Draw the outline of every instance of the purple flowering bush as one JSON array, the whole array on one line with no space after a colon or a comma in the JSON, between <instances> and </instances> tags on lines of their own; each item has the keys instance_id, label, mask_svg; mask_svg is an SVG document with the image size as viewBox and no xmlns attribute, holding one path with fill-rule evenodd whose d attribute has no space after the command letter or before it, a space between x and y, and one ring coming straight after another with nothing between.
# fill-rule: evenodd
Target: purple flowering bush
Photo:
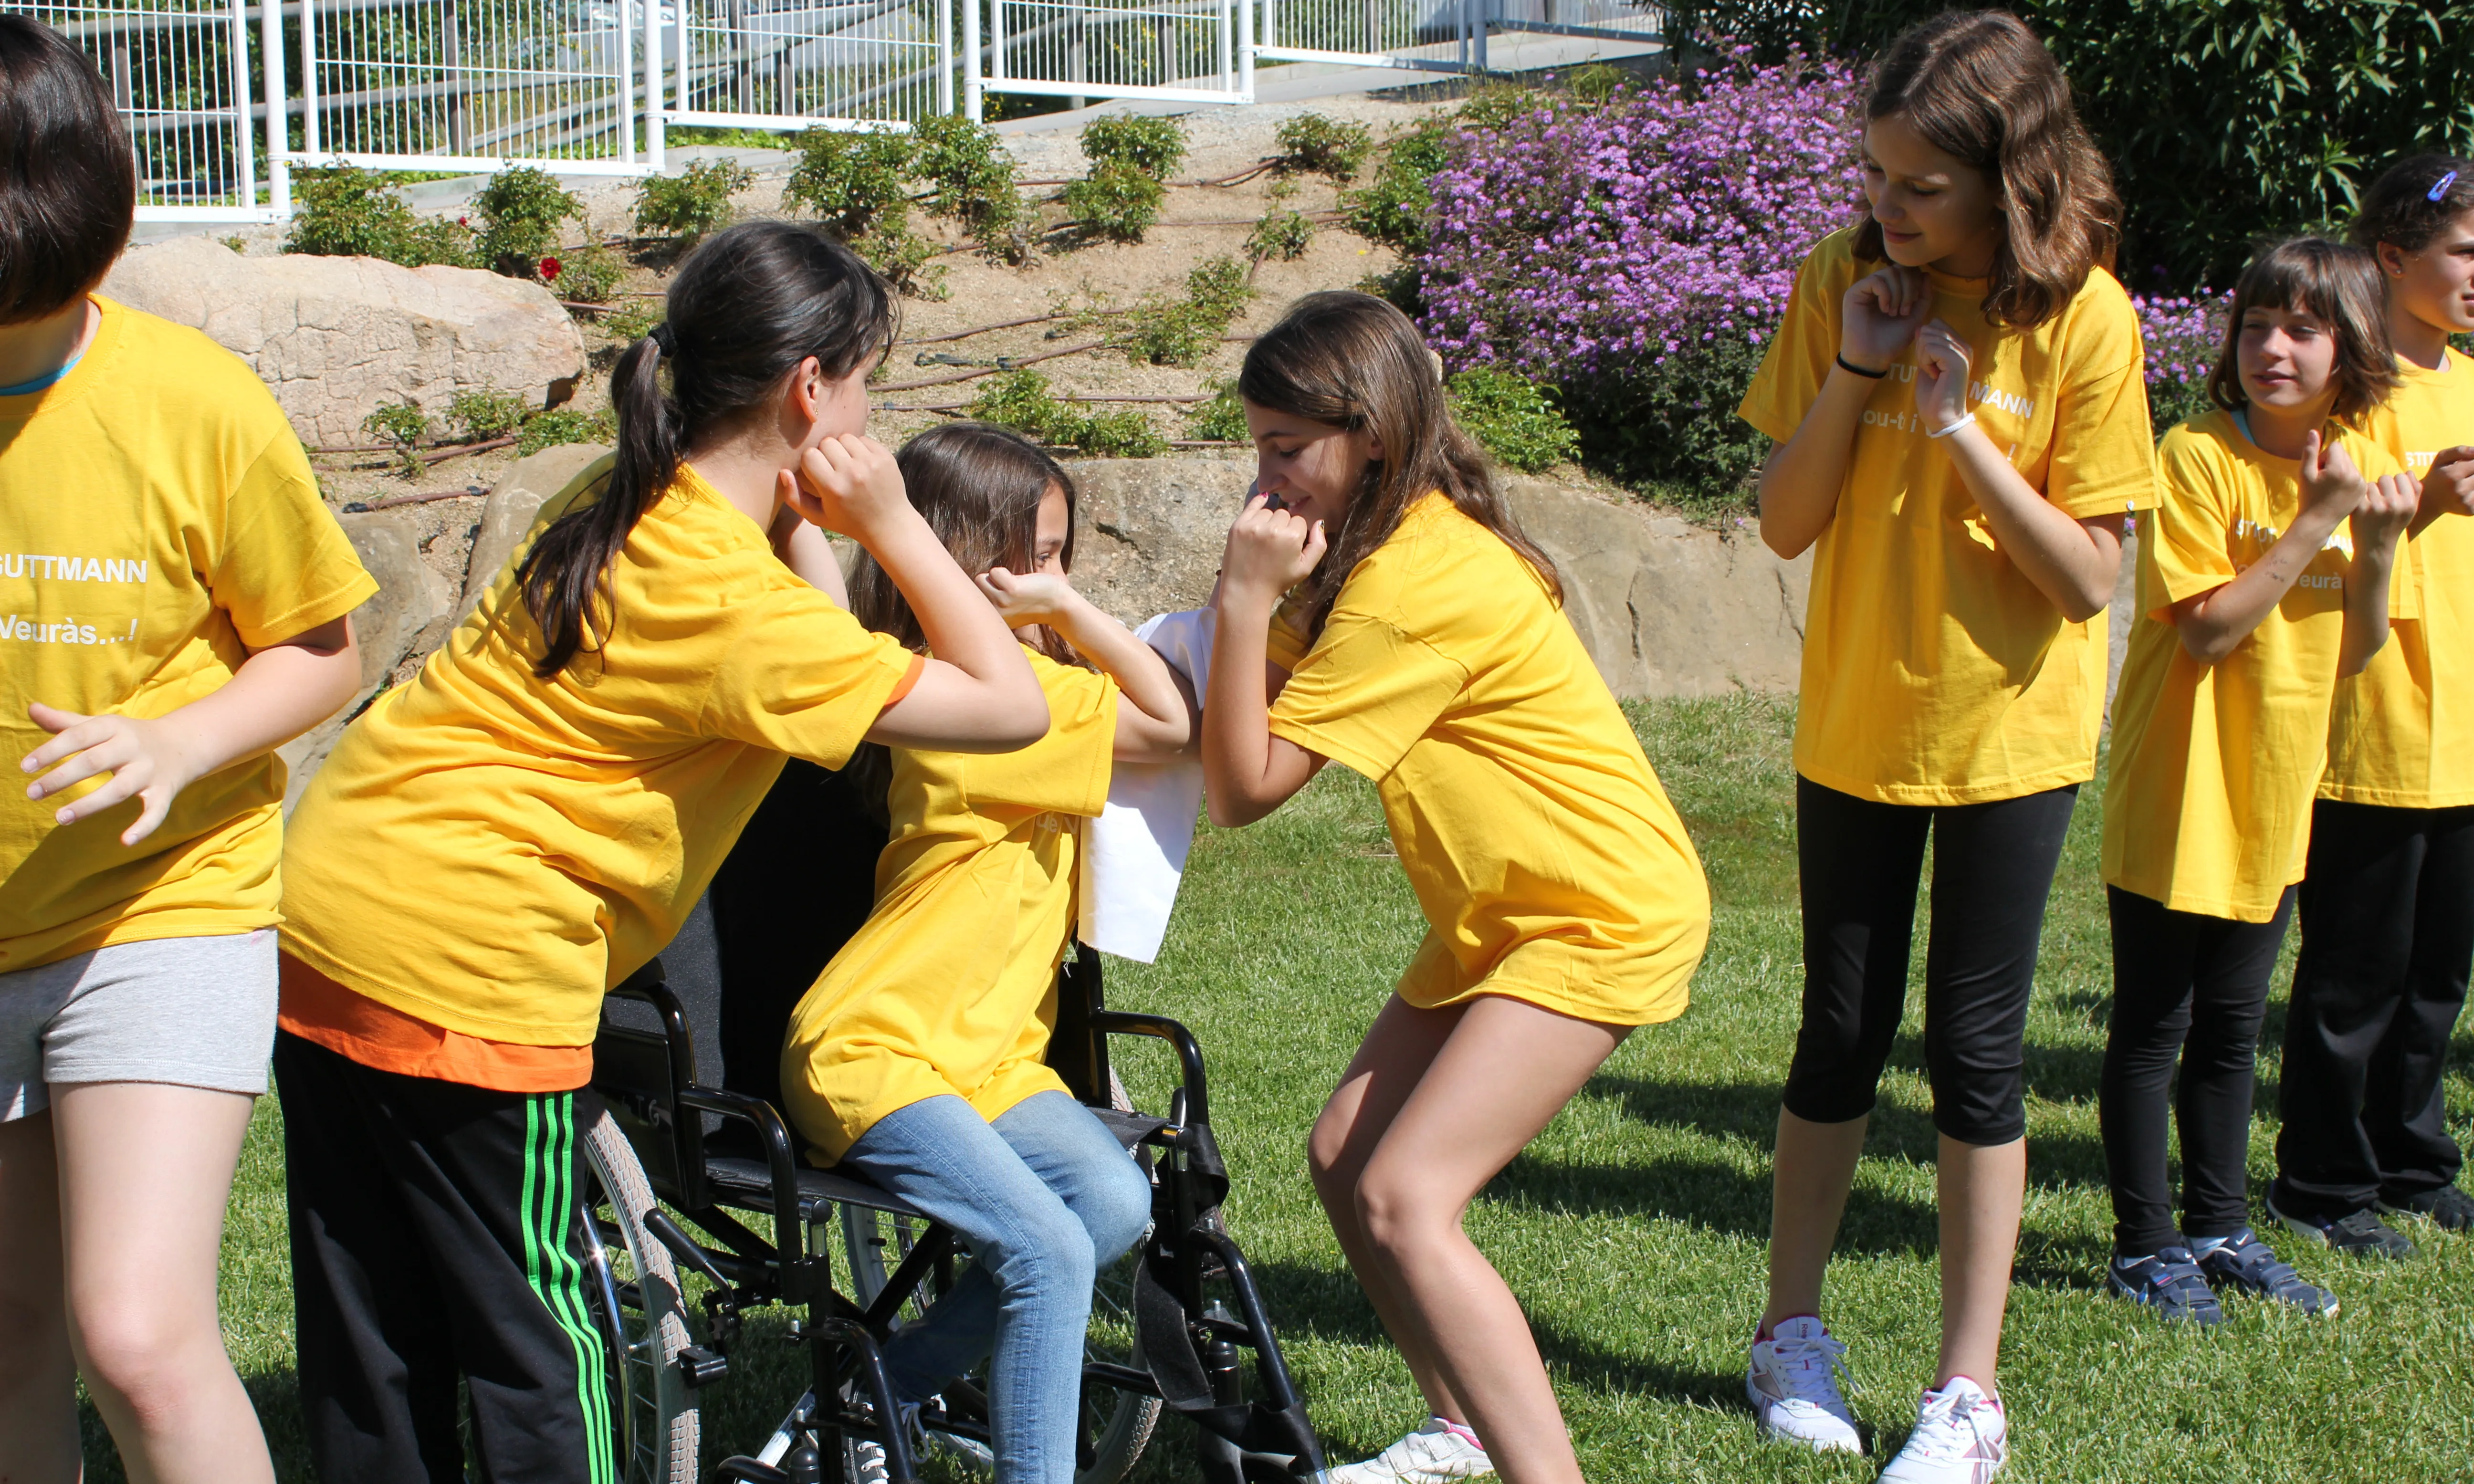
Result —
<instances>
[{"instance_id":1,"label":"purple flowering bush","mask_svg":"<svg viewBox=\"0 0 2474 1484\"><path fill-rule=\"evenodd\" d=\"M1739 50L1720 71L1697 73L1689 88L1667 79L1615 91L1602 102L1554 95L1490 127L1463 128L1447 145L1444 168L1430 179L1429 244L1419 258L1428 338L1452 368L1500 367L1555 388L1592 463L1618 476L1685 484L1714 495L1737 490L1762 458L1767 442L1733 415L1791 291L1796 268L1817 239L1855 219L1863 203L1856 157L1863 83L1854 68L1835 62L1757 66Z\"/></svg>"},{"instance_id":2,"label":"purple flowering bush","mask_svg":"<svg viewBox=\"0 0 2474 1484\"><path fill-rule=\"evenodd\" d=\"M2141 325L2146 355L2146 377L2154 430L2160 436L2173 426L2209 409L2206 382L2220 353L2231 294L2202 290L2189 297L2131 297Z\"/></svg>"}]
</instances>

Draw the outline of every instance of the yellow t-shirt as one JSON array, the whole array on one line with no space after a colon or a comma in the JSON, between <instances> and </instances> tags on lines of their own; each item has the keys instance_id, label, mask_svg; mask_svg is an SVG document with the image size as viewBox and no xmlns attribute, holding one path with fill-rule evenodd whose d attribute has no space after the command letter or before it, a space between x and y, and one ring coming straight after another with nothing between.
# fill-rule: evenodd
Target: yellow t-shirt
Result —
<instances>
[{"instance_id":1,"label":"yellow t-shirt","mask_svg":"<svg viewBox=\"0 0 2474 1484\"><path fill-rule=\"evenodd\" d=\"M0 682L0 747L11 765L50 739L27 713L35 701L78 713L158 718L221 689L254 649L267 647L347 615L376 590L320 495L302 447L266 387L246 365L203 334L96 296L101 324L80 362L49 389L0 399L0 645L11 657ZM21 781L0 795L0 973L26 968L118 942L243 933L278 922L285 767L271 753L232 765L183 789L160 827L133 849L118 840L143 808L136 798L63 829L54 821L62 797L28 800Z\"/></svg>"},{"instance_id":2,"label":"yellow t-shirt","mask_svg":"<svg viewBox=\"0 0 2474 1484\"><path fill-rule=\"evenodd\" d=\"M1496 993L1596 1022L1637 1026L1681 1015L1707 938L1709 892L1690 841L1592 661L1535 570L1499 539L1436 493L1412 507L1394 535L1348 574L1323 629L1298 664L1271 712L1271 732L1375 781L1394 843L1431 929L1395 989L1409 1004L1429 1009Z\"/></svg>"},{"instance_id":3,"label":"yellow t-shirt","mask_svg":"<svg viewBox=\"0 0 2474 1484\"><path fill-rule=\"evenodd\" d=\"M2108 667L2105 616L2071 623L2005 555L1945 449L1928 437L1914 402L1915 355L1910 346L1874 387L1857 430L1835 512L1814 547L1794 758L1797 772L1822 786L1877 802L1950 806L2021 796L2092 778ZM2027 483L2074 519L2127 513L2155 504L2154 469L2137 319L2120 284L2099 268L2056 317L2032 329L1995 329L1979 311L1986 282L1930 274L1934 311L1974 352L1968 406ZM1823 239L1800 270L1789 308L1737 413L1782 443L1795 433L1838 354L1845 290L1880 265L1853 257L1853 229Z\"/></svg>"},{"instance_id":4,"label":"yellow t-shirt","mask_svg":"<svg viewBox=\"0 0 2474 1484\"><path fill-rule=\"evenodd\" d=\"M1059 665L1034 652L1030 661L1049 702L1052 728L1042 740L1015 753L985 755L895 749L888 796L892 832L877 867L877 902L869 918L830 962L793 1012L781 1076L792 1121L827 1163L839 1159L880 1118L938 1094L961 1096L990 1121L1036 1092L1065 1088L1042 1059L1055 1018L1055 979L1074 921L1079 819L1101 814L1110 781L1119 695L1116 684L1102 674Z\"/></svg>"},{"instance_id":5,"label":"yellow t-shirt","mask_svg":"<svg viewBox=\"0 0 2474 1484\"><path fill-rule=\"evenodd\" d=\"M347 731L292 816L285 880L283 947L349 989L437 1027L497 1042L569 1047L592 1041L603 993L668 943L779 772L786 753L840 767L907 674L914 657L888 638L871 633L777 559L761 529L688 468L637 523L605 578L617 617L605 643L546 682L531 673L543 641L513 582L520 550L474 611L409 684L387 693ZM609 471L605 458L545 504L526 545L570 504L598 491Z\"/></svg>"},{"instance_id":6,"label":"yellow t-shirt","mask_svg":"<svg viewBox=\"0 0 2474 1484\"><path fill-rule=\"evenodd\" d=\"M2419 616L2393 625L2390 639L2360 674L2340 682L2331 727L2329 767L2318 791L2321 797L2389 807L2435 809L2474 804L2474 519L2446 515L2403 547L2416 581ZM2452 352L2445 372L2433 372L2400 361L2402 383L2388 402L2365 421L2369 436L2417 480L2427 474L2438 450L2474 442L2474 363Z\"/></svg>"},{"instance_id":7,"label":"yellow t-shirt","mask_svg":"<svg viewBox=\"0 0 2474 1484\"><path fill-rule=\"evenodd\" d=\"M2351 550L2349 528L2341 523L2274 609L2222 661L2204 667L2187 651L2171 615L2173 605L2222 586L2266 555L2299 511L2298 465L2257 450L2223 411L2213 411L2169 431L2159 450L2162 503L2140 518L2138 608L2117 699L2103 825L2102 880L2182 912L2250 922L2270 921L2286 888L2303 876L2313 791L2321 774L2343 630L2344 582ZM2395 472L2395 463L2365 438L2348 432L2339 442L2369 478ZM2400 562L2391 607L2411 600Z\"/></svg>"}]
</instances>

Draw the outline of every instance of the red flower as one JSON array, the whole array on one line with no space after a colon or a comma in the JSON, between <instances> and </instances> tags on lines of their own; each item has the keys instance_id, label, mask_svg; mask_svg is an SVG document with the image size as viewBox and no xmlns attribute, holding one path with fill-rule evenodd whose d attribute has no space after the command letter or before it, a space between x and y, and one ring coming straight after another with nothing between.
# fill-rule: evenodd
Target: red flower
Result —
<instances>
[{"instance_id":1,"label":"red flower","mask_svg":"<svg viewBox=\"0 0 2474 1484\"><path fill-rule=\"evenodd\" d=\"M457 220L458 227L465 226L469 226L469 219L460 215Z\"/></svg>"},{"instance_id":2,"label":"red flower","mask_svg":"<svg viewBox=\"0 0 2474 1484\"><path fill-rule=\"evenodd\" d=\"M546 256L541 260L540 269L541 277L545 281L556 280L561 271L562 263L554 256Z\"/></svg>"}]
</instances>

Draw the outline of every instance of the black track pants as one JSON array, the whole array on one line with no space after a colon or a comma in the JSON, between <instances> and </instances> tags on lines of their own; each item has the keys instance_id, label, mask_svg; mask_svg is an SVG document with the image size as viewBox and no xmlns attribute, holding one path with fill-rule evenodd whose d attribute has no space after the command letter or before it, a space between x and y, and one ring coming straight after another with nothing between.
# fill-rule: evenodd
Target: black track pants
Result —
<instances>
[{"instance_id":1,"label":"black track pants","mask_svg":"<svg viewBox=\"0 0 2474 1484\"><path fill-rule=\"evenodd\" d=\"M2245 1170L2256 1069L2256 1045L2278 954L2290 924L2296 893L2289 888L2269 923L2251 923L2170 910L2153 899L2108 886L2115 979L2114 1001L2099 1091L2099 1119L2115 1212L2117 1252L2142 1257L2181 1242L2174 1223L2167 1164L2169 1108L2180 1135L2184 1218L2178 1231L2192 1237L2231 1237L2249 1225ZM2172 1090L2178 1061L2178 1096Z\"/></svg>"},{"instance_id":2,"label":"black track pants","mask_svg":"<svg viewBox=\"0 0 2474 1484\"><path fill-rule=\"evenodd\" d=\"M2384 1200L2393 1204L2455 1182L2463 1156L2446 1127L2441 1080L2449 1038L2463 1007L2474 951L2474 806L2438 810L2405 809L2321 800L2315 807L2306 875L2299 896L2301 939L2283 1052L2275 1203L2286 1213L2337 1218Z\"/></svg>"},{"instance_id":3,"label":"black track pants","mask_svg":"<svg viewBox=\"0 0 2474 1484\"><path fill-rule=\"evenodd\" d=\"M324 1484L462 1484L466 1468L458 1423L458 1377L469 1386L473 1451L487 1484L613 1484L615 1461L602 1345L583 1299L576 1093L515 1094L376 1071L289 1034L279 1034L273 1059L283 1107L301 1397L317 1472Z\"/></svg>"},{"instance_id":4,"label":"black track pants","mask_svg":"<svg viewBox=\"0 0 2474 1484\"><path fill-rule=\"evenodd\" d=\"M1958 1142L1987 1148L2024 1137L2024 1031L2046 905L2074 804L2075 785L2012 799L1959 806L1896 805L1857 798L1798 777L1798 836L1806 976L1802 1021L1784 1095L1786 1109L1808 1122L1840 1123L1869 1114L1903 1013L1919 884L1928 836L1933 842L1932 930L1927 957L1925 1048L1938 1131Z\"/></svg>"}]
</instances>

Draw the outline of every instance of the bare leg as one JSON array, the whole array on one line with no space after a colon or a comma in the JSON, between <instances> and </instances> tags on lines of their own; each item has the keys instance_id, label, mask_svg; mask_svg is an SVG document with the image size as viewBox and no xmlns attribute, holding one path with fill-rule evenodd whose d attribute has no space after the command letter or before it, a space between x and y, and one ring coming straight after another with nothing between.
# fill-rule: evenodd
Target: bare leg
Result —
<instances>
[{"instance_id":1,"label":"bare leg","mask_svg":"<svg viewBox=\"0 0 2474 1484\"><path fill-rule=\"evenodd\" d=\"M1781 1109L1774 1160L1774 1194L1768 1302L1760 1322L1764 1331L1789 1317L1819 1314L1824 1278L1867 1131L1868 1116L1831 1125L1811 1122Z\"/></svg>"},{"instance_id":2,"label":"bare leg","mask_svg":"<svg viewBox=\"0 0 2474 1484\"><path fill-rule=\"evenodd\" d=\"M1463 1006L1429 1010L1413 1008L1395 996L1380 1011L1312 1131L1309 1142L1310 1168L1320 1198L1348 1263L1412 1373L1431 1413L1468 1425L1470 1420L1412 1321L1410 1301L1397 1287L1359 1220L1356 1193L1367 1162L1464 1013Z\"/></svg>"},{"instance_id":3,"label":"bare leg","mask_svg":"<svg viewBox=\"0 0 2474 1484\"><path fill-rule=\"evenodd\" d=\"M1488 995L1467 1005L1366 1160L1355 1192L1355 1219L1403 1310L1401 1340L1423 1350L1508 1484L1579 1484L1581 1473L1553 1391L1519 1302L1461 1228L1468 1202L1555 1116L1629 1031L1569 1017L1507 998Z\"/></svg>"},{"instance_id":4,"label":"bare leg","mask_svg":"<svg viewBox=\"0 0 2474 1484\"><path fill-rule=\"evenodd\" d=\"M1935 1387L1963 1375L1993 1392L2001 1337L2023 1211L2026 1156L2025 1139L1989 1147L1968 1145L1942 1135L1937 1150L1937 1199L1940 1216L1943 1336Z\"/></svg>"},{"instance_id":5,"label":"bare leg","mask_svg":"<svg viewBox=\"0 0 2474 1484\"><path fill-rule=\"evenodd\" d=\"M95 1083L53 1086L70 1341L90 1393L135 1484L273 1484L271 1462L254 1409L224 1348L217 1311L218 1264L225 1208L254 1100L246 1095L155 1083Z\"/></svg>"},{"instance_id":6,"label":"bare leg","mask_svg":"<svg viewBox=\"0 0 2474 1484\"><path fill-rule=\"evenodd\" d=\"M74 1388L75 1365L69 1347L62 1295L58 1182L51 1116L48 1111L0 1125L0 1334L9 1337L0 1347L0 1479L9 1484L62 1484L80 1477L82 1458Z\"/></svg>"}]
</instances>

